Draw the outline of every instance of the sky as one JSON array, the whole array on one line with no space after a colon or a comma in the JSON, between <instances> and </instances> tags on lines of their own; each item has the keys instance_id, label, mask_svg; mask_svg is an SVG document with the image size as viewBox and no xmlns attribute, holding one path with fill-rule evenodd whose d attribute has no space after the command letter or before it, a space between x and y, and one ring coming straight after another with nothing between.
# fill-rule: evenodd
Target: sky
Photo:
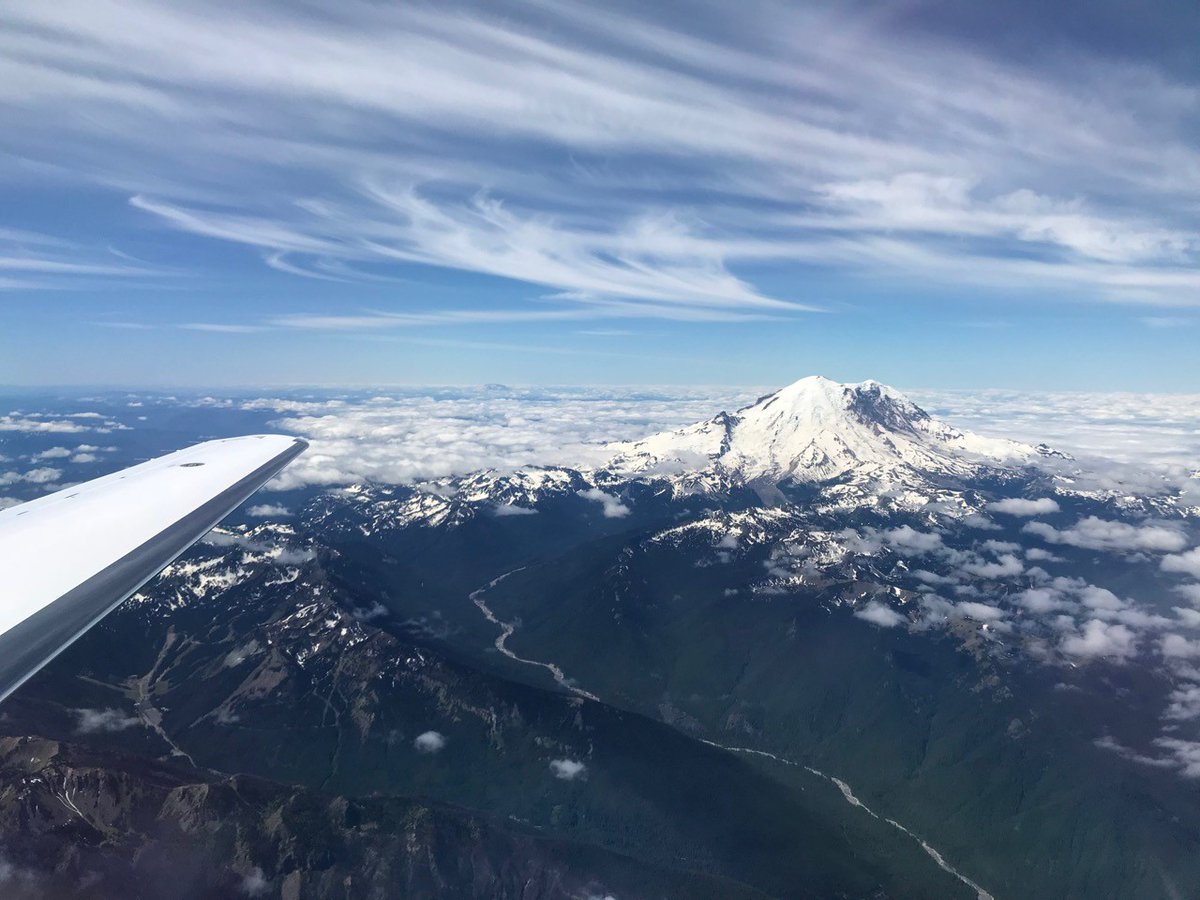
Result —
<instances>
[{"instance_id":1,"label":"sky","mask_svg":"<svg viewBox=\"0 0 1200 900\"><path fill-rule=\"evenodd\" d=\"M840 380L876 379L911 389L1200 391L1200 7L1186 0L1129 6L1112 2L607 4L156 3L142 0L0 1L0 384L167 386L482 384L783 384L814 372Z\"/></svg>"}]
</instances>

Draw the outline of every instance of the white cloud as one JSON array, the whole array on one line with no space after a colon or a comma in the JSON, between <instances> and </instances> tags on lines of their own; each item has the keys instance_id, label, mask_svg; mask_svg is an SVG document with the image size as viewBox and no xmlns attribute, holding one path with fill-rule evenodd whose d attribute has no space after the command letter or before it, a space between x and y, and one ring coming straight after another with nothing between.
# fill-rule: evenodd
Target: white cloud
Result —
<instances>
[{"instance_id":1,"label":"white cloud","mask_svg":"<svg viewBox=\"0 0 1200 900\"><path fill-rule=\"evenodd\" d=\"M1164 657L1174 659L1191 659L1200 657L1200 641L1193 641L1177 634L1171 633L1163 636L1161 643L1161 651Z\"/></svg>"},{"instance_id":2,"label":"white cloud","mask_svg":"<svg viewBox=\"0 0 1200 900\"><path fill-rule=\"evenodd\" d=\"M964 517L962 521L965 526L979 530L990 531L1000 530L1000 526L997 525L985 516L977 513L973 513Z\"/></svg>"},{"instance_id":3,"label":"white cloud","mask_svg":"<svg viewBox=\"0 0 1200 900\"><path fill-rule=\"evenodd\" d=\"M586 490L577 491L579 497L601 503L603 508L603 515L607 518L621 518L630 514L630 508L620 501L617 497L598 488L594 488Z\"/></svg>"},{"instance_id":4,"label":"white cloud","mask_svg":"<svg viewBox=\"0 0 1200 900\"><path fill-rule=\"evenodd\" d=\"M1183 573L1200 579L1200 548L1194 548L1188 552L1168 555L1162 559L1161 566L1164 571Z\"/></svg>"},{"instance_id":5,"label":"white cloud","mask_svg":"<svg viewBox=\"0 0 1200 900\"><path fill-rule=\"evenodd\" d=\"M424 754L434 754L442 750L446 744L446 738L440 732L430 730L418 735L414 742L414 746L417 751Z\"/></svg>"},{"instance_id":6,"label":"white cloud","mask_svg":"<svg viewBox=\"0 0 1200 900\"><path fill-rule=\"evenodd\" d=\"M555 759L550 761L549 766L555 778L568 781L577 779L586 775L587 767L583 762L569 759Z\"/></svg>"},{"instance_id":7,"label":"white cloud","mask_svg":"<svg viewBox=\"0 0 1200 900\"><path fill-rule=\"evenodd\" d=\"M919 555L940 549L943 545L941 534L930 532L919 532L907 525L887 530L881 533L886 544L903 555Z\"/></svg>"},{"instance_id":8,"label":"white cloud","mask_svg":"<svg viewBox=\"0 0 1200 900\"><path fill-rule=\"evenodd\" d=\"M1069 656L1084 658L1108 658L1123 662L1136 652L1136 637L1134 632L1124 625L1107 623L1098 619L1091 619L1085 624L1082 634L1075 634L1065 637L1061 644L1062 651Z\"/></svg>"},{"instance_id":9,"label":"white cloud","mask_svg":"<svg viewBox=\"0 0 1200 900\"><path fill-rule=\"evenodd\" d=\"M1173 690L1170 694L1168 707L1165 713L1165 717L1170 720L1188 720L1200 718L1200 685L1192 684L1187 684Z\"/></svg>"},{"instance_id":10,"label":"white cloud","mask_svg":"<svg viewBox=\"0 0 1200 900\"><path fill-rule=\"evenodd\" d=\"M601 442L639 438L656 431L708 418L717 410L737 408L763 393L761 389L650 388L628 389L431 389L350 400L333 399L305 401L269 397L238 402L244 409L278 412L283 417L272 422L272 427L307 438L312 446L267 487L285 489L311 484L328 485L373 481L396 484L490 469L504 472L531 465L600 463L604 458Z\"/></svg>"},{"instance_id":11,"label":"white cloud","mask_svg":"<svg viewBox=\"0 0 1200 900\"><path fill-rule=\"evenodd\" d=\"M991 605L972 601L963 601L955 604L955 609L963 615L981 622L994 622L1005 618L1005 611Z\"/></svg>"},{"instance_id":12,"label":"white cloud","mask_svg":"<svg viewBox=\"0 0 1200 900\"><path fill-rule=\"evenodd\" d=\"M1121 609L1126 605L1115 594L1108 590L1094 585L1087 585L1078 592L1079 597L1084 605L1096 611L1112 611Z\"/></svg>"},{"instance_id":13,"label":"white cloud","mask_svg":"<svg viewBox=\"0 0 1200 900\"><path fill-rule=\"evenodd\" d=\"M6 17L4 83L22 87L0 92L0 105L23 125L11 138L13 159L45 158L48 179L72 171L81 179L143 195L138 208L167 227L242 244L278 271L329 280L380 277L373 269L413 262L493 274L576 293L633 299L667 312L677 306L755 308L773 300L734 271L761 260L802 260L876 275L918 276L941 283L1015 286L1053 295L1182 304L1195 294L1195 235L1187 226L1198 158L1188 125L1190 88L1151 63L1143 69L1079 52L1068 66L1040 66L872 16L801 7L771 7L767 16L733 9L682 21L649 4L630 11L570 4L480 8L355 4L325 15L294 5L223 6L215 17L198 6L127 0L118 11L82 0L20 5ZM67 265L63 260L25 253L26 270ZM273 191L251 190L270 171Z\"/></svg>"},{"instance_id":14,"label":"white cloud","mask_svg":"<svg viewBox=\"0 0 1200 900\"><path fill-rule=\"evenodd\" d=\"M1058 503L1051 498L1026 499L1022 498L1010 498L988 503L988 510L1020 517L1027 517L1058 512L1060 508Z\"/></svg>"},{"instance_id":15,"label":"white cloud","mask_svg":"<svg viewBox=\"0 0 1200 900\"><path fill-rule=\"evenodd\" d=\"M1070 545L1088 549L1127 552L1145 551L1150 552L1167 552L1181 550L1186 544L1186 537L1177 527L1166 525L1132 525L1124 522L1105 520L1089 515L1068 529L1057 529L1047 523L1033 522L1026 524L1023 529L1027 533L1035 534L1052 543Z\"/></svg>"},{"instance_id":16,"label":"white cloud","mask_svg":"<svg viewBox=\"0 0 1200 900\"><path fill-rule=\"evenodd\" d=\"M74 464L84 464L96 462L99 458L95 453L89 453L77 453L70 458L70 462Z\"/></svg>"},{"instance_id":17,"label":"white cloud","mask_svg":"<svg viewBox=\"0 0 1200 900\"><path fill-rule=\"evenodd\" d=\"M1024 590L1016 596L1017 602L1032 613L1039 614L1069 608L1073 605L1065 599L1062 591L1051 587L1038 587Z\"/></svg>"},{"instance_id":18,"label":"white cloud","mask_svg":"<svg viewBox=\"0 0 1200 900\"><path fill-rule=\"evenodd\" d=\"M141 724L139 717L126 715L122 710L111 708L104 709L79 709L73 710L78 720L76 731L81 734L118 732Z\"/></svg>"},{"instance_id":19,"label":"white cloud","mask_svg":"<svg viewBox=\"0 0 1200 900\"><path fill-rule=\"evenodd\" d=\"M1031 547L1024 550L1025 557L1031 561L1058 562L1064 562L1063 558L1060 557L1051 552L1041 548L1035 547Z\"/></svg>"},{"instance_id":20,"label":"white cloud","mask_svg":"<svg viewBox=\"0 0 1200 900\"><path fill-rule=\"evenodd\" d=\"M1171 484L1187 485L1200 452L1200 394L1099 393L1037 391L915 391L912 398L929 411L967 429L1009 437L1034 444L1043 443L1081 458L1085 487L1099 478L1098 487L1124 487L1125 494L1164 489L1164 474Z\"/></svg>"},{"instance_id":21,"label":"white cloud","mask_svg":"<svg viewBox=\"0 0 1200 900\"><path fill-rule=\"evenodd\" d=\"M46 416L13 412L6 415L0 415L0 431L29 433L58 434L93 432L106 433L121 430L128 430L128 427L112 420L100 419L93 422L89 418L79 422L78 416L72 415L64 417Z\"/></svg>"},{"instance_id":22,"label":"white cloud","mask_svg":"<svg viewBox=\"0 0 1200 900\"><path fill-rule=\"evenodd\" d=\"M387 617L390 615L390 610L379 601L374 601L370 607L363 608L361 607L352 609L351 612L355 619L361 622L367 622Z\"/></svg>"},{"instance_id":23,"label":"white cloud","mask_svg":"<svg viewBox=\"0 0 1200 900\"><path fill-rule=\"evenodd\" d=\"M1188 778L1200 778L1200 742L1191 741L1174 737L1159 737L1153 742L1158 746L1171 752L1175 764L1179 766L1181 773Z\"/></svg>"},{"instance_id":24,"label":"white cloud","mask_svg":"<svg viewBox=\"0 0 1200 900\"><path fill-rule=\"evenodd\" d=\"M46 467L32 469L23 473L12 471L0 473L0 485L9 485L18 483L41 484L50 484L58 481L63 473L61 469Z\"/></svg>"},{"instance_id":25,"label":"white cloud","mask_svg":"<svg viewBox=\"0 0 1200 900\"><path fill-rule=\"evenodd\" d=\"M537 514L538 510L525 507L509 503L511 504L498 504L493 511L493 514L498 517L502 517L525 516Z\"/></svg>"},{"instance_id":26,"label":"white cloud","mask_svg":"<svg viewBox=\"0 0 1200 900\"><path fill-rule=\"evenodd\" d=\"M978 548L998 555L1003 554L1012 554L1021 552L1022 548L1020 544L1014 542L989 539L978 545Z\"/></svg>"},{"instance_id":27,"label":"white cloud","mask_svg":"<svg viewBox=\"0 0 1200 900\"><path fill-rule=\"evenodd\" d=\"M280 504L268 504L251 505L246 511L247 516L258 518L267 518L286 517L292 515L291 511L287 507Z\"/></svg>"},{"instance_id":28,"label":"white cloud","mask_svg":"<svg viewBox=\"0 0 1200 900\"><path fill-rule=\"evenodd\" d=\"M891 628L901 624L906 621L904 616L884 604L872 600L868 602L864 608L855 611L852 615L883 628Z\"/></svg>"},{"instance_id":29,"label":"white cloud","mask_svg":"<svg viewBox=\"0 0 1200 900\"><path fill-rule=\"evenodd\" d=\"M68 458L72 455L71 451L64 447L54 447L36 454L31 458L36 461Z\"/></svg>"},{"instance_id":30,"label":"white cloud","mask_svg":"<svg viewBox=\"0 0 1200 900\"><path fill-rule=\"evenodd\" d=\"M962 567L962 571L987 579L997 579L1014 577L1024 572L1024 565L1014 554L1004 554L995 562L982 561L965 563Z\"/></svg>"},{"instance_id":31,"label":"white cloud","mask_svg":"<svg viewBox=\"0 0 1200 900\"><path fill-rule=\"evenodd\" d=\"M868 526L860 532L849 528L843 530L840 535L849 551L864 555L875 555L885 546L902 556L918 556L944 550L943 538L938 532L921 532L907 525L881 530Z\"/></svg>"},{"instance_id":32,"label":"white cloud","mask_svg":"<svg viewBox=\"0 0 1200 900\"><path fill-rule=\"evenodd\" d=\"M271 885L261 868L255 867L244 876L239 885L240 892L251 897L257 897L262 896L270 890Z\"/></svg>"}]
</instances>

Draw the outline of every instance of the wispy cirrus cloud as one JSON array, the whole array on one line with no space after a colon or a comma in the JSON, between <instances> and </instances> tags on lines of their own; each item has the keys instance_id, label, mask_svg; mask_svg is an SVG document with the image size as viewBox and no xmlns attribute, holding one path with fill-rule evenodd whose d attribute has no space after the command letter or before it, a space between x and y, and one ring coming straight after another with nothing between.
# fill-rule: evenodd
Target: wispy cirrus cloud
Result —
<instances>
[{"instance_id":1,"label":"wispy cirrus cloud","mask_svg":"<svg viewBox=\"0 0 1200 900\"><path fill-rule=\"evenodd\" d=\"M0 228L0 290L70 289L108 280L126 281L169 274L167 270L137 263L111 249L84 246L35 232Z\"/></svg>"},{"instance_id":2,"label":"wispy cirrus cloud","mask_svg":"<svg viewBox=\"0 0 1200 900\"><path fill-rule=\"evenodd\" d=\"M632 14L580 5L392 7L353 2L320 13L302 6L63 0L11 9L0 44L0 105L24 123L2 139L12 154L46 156L79 179L128 197L144 223L244 247L280 274L362 284L433 267L552 289L564 316L680 318L680 309L724 316L790 315L821 306L802 287L813 270L926 287L968 286L1087 300L1183 307L1200 305L1200 249L1192 219L1200 185L1200 157L1192 132L1198 89L1149 64L1116 63L1076 50L1021 62L878 14L856 16L767 4L688 20L649 9ZM301 327L400 327L404 320L351 316L280 321ZM767 271L789 272L787 289Z\"/></svg>"}]
</instances>

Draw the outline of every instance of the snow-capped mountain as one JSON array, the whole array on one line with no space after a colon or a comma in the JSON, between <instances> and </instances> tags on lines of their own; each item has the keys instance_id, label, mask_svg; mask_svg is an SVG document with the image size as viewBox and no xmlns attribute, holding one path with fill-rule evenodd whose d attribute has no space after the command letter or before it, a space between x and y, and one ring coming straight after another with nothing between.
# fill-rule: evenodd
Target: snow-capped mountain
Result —
<instances>
[{"instance_id":1,"label":"snow-capped mountain","mask_svg":"<svg viewBox=\"0 0 1200 900\"><path fill-rule=\"evenodd\" d=\"M589 498L594 501L667 485L670 495L728 496L731 491L748 487L770 500L774 487L788 481L816 485L821 493L813 508L919 509L933 502L964 515L978 511L980 499L963 496L970 482L981 477L1016 482L1038 476L1035 463L1054 457L1070 459L1048 448L964 432L934 418L898 391L874 381L843 385L817 375L802 379L731 414L723 412L706 421L630 442L607 444L608 461L594 467L567 460L560 466L529 466L512 471L490 470L438 479L413 486L357 485L342 492L361 520L357 526L364 534L420 522L433 526L462 524L478 515L523 515L552 498Z\"/></svg>"},{"instance_id":2,"label":"snow-capped mountain","mask_svg":"<svg viewBox=\"0 0 1200 900\"><path fill-rule=\"evenodd\" d=\"M935 419L896 390L874 381L844 385L816 375L800 380L732 414L722 412L710 420L632 442L610 445L614 453L609 469L627 477L643 477L649 474L723 473L745 483L788 480L819 482L848 477L860 482L884 477L903 480L904 473L969 478L985 468L1020 468L1045 455L1045 451L1026 444L964 432Z\"/></svg>"}]
</instances>

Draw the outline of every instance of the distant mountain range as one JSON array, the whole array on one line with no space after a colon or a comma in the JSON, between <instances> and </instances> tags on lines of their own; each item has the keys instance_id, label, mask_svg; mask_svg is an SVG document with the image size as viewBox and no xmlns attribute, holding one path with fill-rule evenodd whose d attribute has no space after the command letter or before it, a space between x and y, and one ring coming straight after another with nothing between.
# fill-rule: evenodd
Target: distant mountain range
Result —
<instances>
[{"instance_id":1,"label":"distant mountain range","mask_svg":"<svg viewBox=\"0 0 1200 900\"><path fill-rule=\"evenodd\" d=\"M313 493L295 519L236 524L213 534L7 703L0 727L0 801L6 881L30 896L168 894L164 872L187 873L174 896L753 897L1177 897L1200 882L1200 675L1200 572L1191 569L1200 518L1193 496L1173 488L1137 494L1092 480L1076 460L1048 448L970 434L937 421L890 387L806 378L733 413L603 450L604 463L478 472L407 485L360 484Z\"/></svg>"}]
</instances>

